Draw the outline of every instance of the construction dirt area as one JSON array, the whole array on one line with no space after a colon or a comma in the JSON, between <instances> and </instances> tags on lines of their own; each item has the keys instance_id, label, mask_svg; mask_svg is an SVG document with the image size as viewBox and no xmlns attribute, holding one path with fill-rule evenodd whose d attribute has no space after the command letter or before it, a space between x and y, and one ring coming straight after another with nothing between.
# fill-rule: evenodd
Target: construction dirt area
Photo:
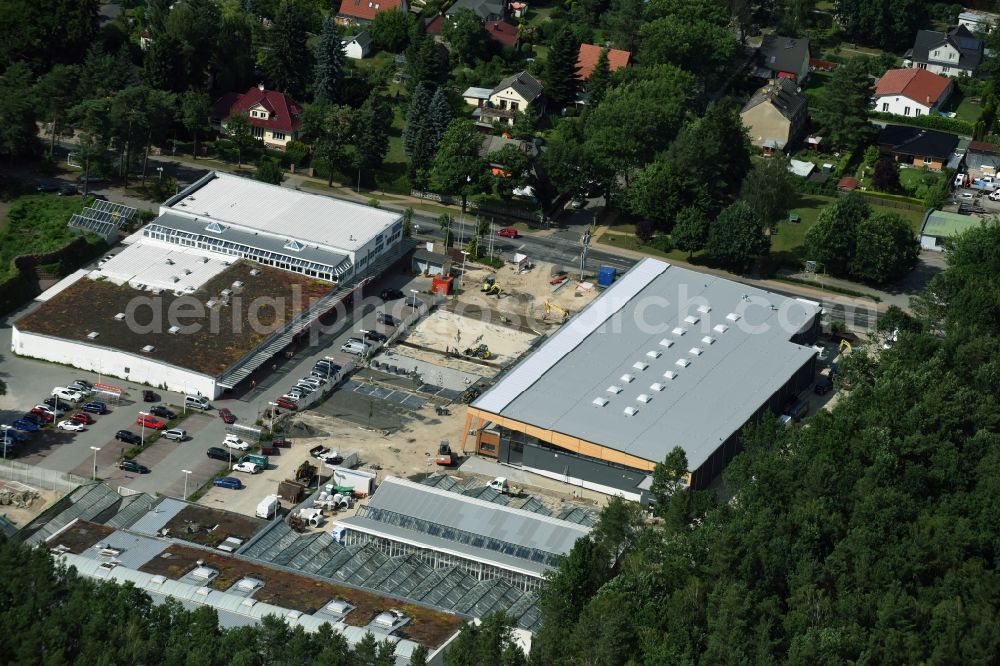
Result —
<instances>
[{"instance_id":1,"label":"construction dirt area","mask_svg":"<svg viewBox=\"0 0 1000 666\"><path fill-rule=\"evenodd\" d=\"M0 515L15 526L22 527L28 523L61 497L63 493L51 490L47 490L9 480L0 480Z\"/></svg>"}]
</instances>

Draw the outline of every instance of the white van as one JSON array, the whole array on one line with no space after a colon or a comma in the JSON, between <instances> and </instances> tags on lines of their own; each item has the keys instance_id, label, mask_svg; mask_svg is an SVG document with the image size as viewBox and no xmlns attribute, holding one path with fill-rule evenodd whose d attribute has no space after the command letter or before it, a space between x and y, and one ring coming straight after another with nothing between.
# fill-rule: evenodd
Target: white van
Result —
<instances>
[{"instance_id":1,"label":"white van","mask_svg":"<svg viewBox=\"0 0 1000 666\"><path fill-rule=\"evenodd\" d=\"M278 495L269 495L262 499L259 503L256 510L256 515L257 517L269 520L275 516L280 506Z\"/></svg>"},{"instance_id":2,"label":"white van","mask_svg":"<svg viewBox=\"0 0 1000 666\"><path fill-rule=\"evenodd\" d=\"M368 353L371 346L356 339L349 339L341 348L341 351L346 353L358 355L364 355Z\"/></svg>"},{"instance_id":3,"label":"white van","mask_svg":"<svg viewBox=\"0 0 1000 666\"><path fill-rule=\"evenodd\" d=\"M209 410L211 407L209 401L206 397L202 396L187 395L185 398L185 404L187 407L205 410Z\"/></svg>"}]
</instances>

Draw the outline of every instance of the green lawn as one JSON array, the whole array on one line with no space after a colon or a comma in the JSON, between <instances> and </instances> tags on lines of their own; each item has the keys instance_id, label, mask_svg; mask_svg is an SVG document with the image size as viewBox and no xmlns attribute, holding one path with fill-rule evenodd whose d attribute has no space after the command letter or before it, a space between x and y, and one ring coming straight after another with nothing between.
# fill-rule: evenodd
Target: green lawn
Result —
<instances>
[{"instance_id":1,"label":"green lawn","mask_svg":"<svg viewBox=\"0 0 1000 666\"><path fill-rule=\"evenodd\" d=\"M981 102L981 98L973 96L966 96L960 91L956 89L945 105L942 110L946 112L955 112L955 119L973 123L977 122L982 114L983 109Z\"/></svg>"}]
</instances>

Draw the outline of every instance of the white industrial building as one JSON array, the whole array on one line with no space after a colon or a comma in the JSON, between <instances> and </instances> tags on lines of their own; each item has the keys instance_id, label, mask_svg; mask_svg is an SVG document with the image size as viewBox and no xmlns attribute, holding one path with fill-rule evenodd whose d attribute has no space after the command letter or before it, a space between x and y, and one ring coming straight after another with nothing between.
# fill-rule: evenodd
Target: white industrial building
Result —
<instances>
[{"instance_id":1,"label":"white industrial building","mask_svg":"<svg viewBox=\"0 0 1000 666\"><path fill-rule=\"evenodd\" d=\"M124 241L125 248L95 269L78 271L38 297L36 305L12 326L12 351L16 354L69 365L100 374L177 391L215 397L239 384L366 281L374 277L402 255L402 219L400 214L226 174L210 173L160 206L160 216ZM261 312L249 310L256 299L281 299L282 306L273 308L275 322L252 332L248 323ZM191 325L171 326L173 311Z\"/></svg>"}]
</instances>

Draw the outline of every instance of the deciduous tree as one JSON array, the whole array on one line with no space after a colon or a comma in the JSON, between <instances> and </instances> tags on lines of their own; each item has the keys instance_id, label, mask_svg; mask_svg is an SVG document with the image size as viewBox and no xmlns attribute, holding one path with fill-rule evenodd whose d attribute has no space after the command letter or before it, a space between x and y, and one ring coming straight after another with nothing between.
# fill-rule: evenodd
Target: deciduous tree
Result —
<instances>
[{"instance_id":1,"label":"deciduous tree","mask_svg":"<svg viewBox=\"0 0 1000 666\"><path fill-rule=\"evenodd\" d=\"M9 66L0 77L0 98L5 99L5 109L4 120L0 125L0 154L8 158L26 156L34 153L37 147L37 111L30 94L32 86L32 76L28 65L22 61Z\"/></svg>"},{"instance_id":2,"label":"deciduous tree","mask_svg":"<svg viewBox=\"0 0 1000 666\"><path fill-rule=\"evenodd\" d=\"M38 108L40 119L48 123L50 131L50 141L49 152L50 156L54 154L56 137L61 135L70 123L70 111L79 100L78 86L79 76L79 67L70 65L56 65L51 71L39 78L35 84L32 95L38 102Z\"/></svg>"},{"instance_id":3,"label":"deciduous tree","mask_svg":"<svg viewBox=\"0 0 1000 666\"><path fill-rule=\"evenodd\" d=\"M859 223L856 230L854 254L849 267L851 277L860 281L881 284L900 278L915 267L919 253L919 244L908 222L897 213L875 213Z\"/></svg>"},{"instance_id":4,"label":"deciduous tree","mask_svg":"<svg viewBox=\"0 0 1000 666\"><path fill-rule=\"evenodd\" d=\"M701 209L692 207L682 209L677 215L675 223L671 233L671 239L677 248L688 253L689 257L695 252L704 248L707 242L710 224L708 219Z\"/></svg>"},{"instance_id":5,"label":"deciduous tree","mask_svg":"<svg viewBox=\"0 0 1000 666\"><path fill-rule=\"evenodd\" d=\"M430 185L433 191L444 194L460 194L462 198L462 208L464 213L467 196L474 192L480 191L486 165L479 153L482 142L482 138L471 121L460 119L453 120L441 140L433 160L429 177Z\"/></svg>"},{"instance_id":6,"label":"deciduous tree","mask_svg":"<svg viewBox=\"0 0 1000 666\"><path fill-rule=\"evenodd\" d=\"M249 124L249 119L246 113L238 113L230 116L226 121L224 128L226 134L237 150L238 158L238 166L242 166L242 159L245 153L251 150L259 144L259 140L254 137L253 132L253 127Z\"/></svg>"},{"instance_id":7,"label":"deciduous tree","mask_svg":"<svg viewBox=\"0 0 1000 666\"><path fill-rule=\"evenodd\" d=\"M727 267L737 272L745 273L757 259L768 252L770 247L770 237L766 234L760 219L750 206L741 201L730 205L720 213L718 217L711 225L706 249L712 257Z\"/></svg>"},{"instance_id":8,"label":"deciduous tree","mask_svg":"<svg viewBox=\"0 0 1000 666\"><path fill-rule=\"evenodd\" d=\"M269 34L270 48L267 52L264 62L264 69L273 87L292 96L301 99L305 92L308 79L312 71L313 57L306 44L308 33L314 30L318 24L318 16L311 6L300 0L282 0L275 15Z\"/></svg>"},{"instance_id":9,"label":"deciduous tree","mask_svg":"<svg viewBox=\"0 0 1000 666\"><path fill-rule=\"evenodd\" d=\"M195 160L198 156L198 138L200 134L209 130L209 117L211 113L211 103L208 94L202 91L191 90L183 94L181 98L181 121L187 131L192 134L193 146L192 153Z\"/></svg>"},{"instance_id":10,"label":"deciduous tree","mask_svg":"<svg viewBox=\"0 0 1000 666\"><path fill-rule=\"evenodd\" d=\"M894 161L890 159L880 159L875 163L873 179L873 184L876 189L884 192L893 193L898 193L901 189L900 178L898 168Z\"/></svg>"},{"instance_id":11,"label":"deciduous tree","mask_svg":"<svg viewBox=\"0 0 1000 666\"><path fill-rule=\"evenodd\" d=\"M741 187L740 197L749 204L766 225L772 225L786 217L790 208L795 192L788 169L788 160L777 156L757 162L746 176Z\"/></svg>"},{"instance_id":12,"label":"deciduous tree","mask_svg":"<svg viewBox=\"0 0 1000 666\"><path fill-rule=\"evenodd\" d=\"M487 56L489 45L489 39L481 21L470 9L462 8L452 14L449 19L444 21L441 34L451 47L455 56L460 63L471 65Z\"/></svg>"},{"instance_id":13,"label":"deciduous tree","mask_svg":"<svg viewBox=\"0 0 1000 666\"><path fill-rule=\"evenodd\" d=\"M409 41L410 21L408 15L397 9L377 12L371 24L372 39L378 47L390 53L399 53L405 49Z\"/></svg>"},{"instance_id":14,"label":"deciduous tree","mask_svg":"<svg viewBox=\"0 0 1000 666\"><path fill-rule=\"evenodd\" d=\"M856 231L858 224L872 214L872 209L862 196L855 193L839 199L819 212L815 225L807 231L805 241L805 259L815 261L825 270L834 275L846 275L853 257L856 240Z\"/></svg>"}]
</instances>

